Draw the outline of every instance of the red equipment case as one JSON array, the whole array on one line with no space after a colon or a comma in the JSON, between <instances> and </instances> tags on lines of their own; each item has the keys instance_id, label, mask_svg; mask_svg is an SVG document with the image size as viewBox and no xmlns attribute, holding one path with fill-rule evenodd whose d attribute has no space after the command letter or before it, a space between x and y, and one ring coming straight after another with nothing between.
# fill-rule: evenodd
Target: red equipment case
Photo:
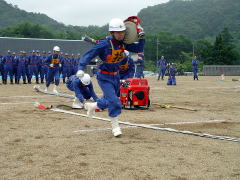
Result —
<instances>
[{"instance_id":1,"label":"red equipment case","mask_svg":"<svg viewBox=\"0 0 240 180\"><path fill-rule=\"evenodd\" d=\"M149 93L150 87L149 87L147 79L131 78L125 80L121 83L120 90L120 100L123 106L123 108L128 109L137 109L148 108L150 105Z\"/></svg>"}]
</instances>

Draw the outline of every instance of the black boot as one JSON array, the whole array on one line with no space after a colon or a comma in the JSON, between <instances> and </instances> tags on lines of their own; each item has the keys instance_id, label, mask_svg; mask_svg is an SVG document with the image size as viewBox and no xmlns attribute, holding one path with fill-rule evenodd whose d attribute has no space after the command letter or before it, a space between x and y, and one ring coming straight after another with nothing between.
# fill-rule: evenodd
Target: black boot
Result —
<instances>
[{"instance_id":1,"label":"black boot","mask_svg":"<svg viewBox=\"0 0 240 180\"><path fill-rule=\"evenodd\" d=\"M3 84L7 85L5 84L7 84L7 79L3 79Z\"/></svg>"},{"instance_id":2,"label":"black boot","mask_svg":"<svg viewBox=\"0 0 240 180\"><path fill-rule=\"evenodd\" d=\"M31 79L29 77L28 82L28 84L31 84Z\"/></svg>"},{"instance_id":3,"label":"black boot","mask_svg":"<svg viewBox=\"0 0 240 180\"><path fill-rule=\"evenodd\" d=\"M36 84L39 84L39 80L40 79L36 78Z\"/></svg>"},{"instance_id":4,"label":"black boot","mask_svg":"<svg viewBox=\"0 0 240 180\"><path fill-rule=\"evenodd\" d=\"M41 84L44 84L44 79L41 79Z\"/></svg>"},{"instance_id":5,"label":"black boot","mask_svg":"<svg viewBox=\"0 0 240 180\"><path fill-rule=\"evenodd\" d=\"M15 77L15 84L19 84L18 81L17 77L16 79Z\"/></svg>"},{"instance_id":6,"label":"black boot","mask_svg":"<svg viewBox=\"0 0 240 180\"><path fill-rule=\"evenodd\" d=\"M65 85L65 78L63 78L63 82Z\"/></svg>"},{"instance_id":7,"label":"black boot","mask_svg":"<svg viewBox=\"0 0 240 180\"><path fill-rule=\"evenodd\" d=\"M23 79L23 84L27 84L26 81L26 79Z\"/></svg>"},{"instance_id":8,"label":"black boot","mask_svg":"<svg viewBox=\"0 0 240 180\"><path fill-rule=\"evenodd\" d=\"M10 83L13 84L13 79L10 79Z\"/></svg>"}]
</instances>

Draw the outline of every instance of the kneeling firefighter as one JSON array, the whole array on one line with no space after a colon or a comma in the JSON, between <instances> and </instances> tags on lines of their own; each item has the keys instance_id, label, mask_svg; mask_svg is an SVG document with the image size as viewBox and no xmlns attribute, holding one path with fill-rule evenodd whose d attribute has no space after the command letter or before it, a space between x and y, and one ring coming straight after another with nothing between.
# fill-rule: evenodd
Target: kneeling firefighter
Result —
<instances>
[{"instance_id":1,"label":"kneeling firefighter","mask_svg":"<svg viewBox=\"0 0 240 180\"><path fill-rule=\"evenodd\" d=\"M66 87L70 90L75 92L75 97L74 101L72 105L72 108L80 109L84 107L84 105L85 101L91 99L91 98L96 102L98 98L94 91L90 76L88 76L90 75L85 73L83 76L79 77L79 75L78 73L75 75L70 76L66 83Z\"/></svg>"}]
</instances>

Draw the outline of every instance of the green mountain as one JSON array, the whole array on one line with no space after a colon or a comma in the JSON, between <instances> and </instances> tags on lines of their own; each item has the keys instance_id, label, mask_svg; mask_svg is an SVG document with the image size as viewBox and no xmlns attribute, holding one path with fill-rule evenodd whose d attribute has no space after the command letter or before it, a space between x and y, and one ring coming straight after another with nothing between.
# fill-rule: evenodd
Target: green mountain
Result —
<instances>
[{"instance_id":1,"label":"green mountain","mask_svg":"<svg viewBox=\"0 0 240 180\"><path fill-rule=\"evenodd\" d=\"M173 34L177 34L184 35L191 38L196 39L210 38L214 39L219 32L225 28L227 28L236 39L240 39L240 0L171 0L167 3L147 7L141 10L138 14L143 20L142 26L143 26L147 34L150 34L164 32L169 32ZM60 33L59 37L68 38L77 38L72 33L84 34L101 35L107 33L107 25L101 27L95 26L90 26L86 27L82 26L67 26L62 23L60 23L44 14L39 13L27 12L18 8L18 7L7 3L3 0L0 0L0 29L15 26L22 23L37 24L49 28L52 32L56 32Z\"/></svg>"},{"instance_id":2,"label":"green mountain","mask_svg":"<svg viewBox=\"0 0 240 180\"><path fill-rule=\"evenodd\" d=\"M44 14L38 13L28 12L20 9L16 6L9 4L3 0L0 0L0 13L1 11L0 18L0 29L3 28L15 26L19 24L24 23L36 24L47 27L53 31L64 32L70 31L71 32L91 33L95 34L94 33L98 34L105 33L106 31L107 26L100 27L96 26L90 26L86 27L82 26L67 26L62 23L60 23Z\"/></svg>"},{"instance_id":3,"label":"green mountain","mask_svg":"<svg viewBox=\"0 0 240 180\"><path fill-rule=\"evenodd\" d=\"M0 20L0 28L6 28L4 27L14 26L21 23L26 22L34 24L44 25L47 26L52 29L61 29L65 28L65 25L56 21L56 20L49 18L47 15L38 13L28 12L25 11L20 9L16 6L14 6L5 2L4 0L0 0L0 13L1 11Z\"/></svg>"},{"instance_id":4,"label":"green mountain","mask_svg":"<svg viewBox=\"0 0 240 180\"><path fill-rule=\"evenodd\" d=\"M167 3L161 4L145 8L140 11L138 15L142 18L143 22L143 27L147 33L157 33L166 31L175 34L181 34L190 37L194 39L201 39L207 37L212 37L219 33L224 27L228 28L231 33L240 40L240 0L171 0Z\"/></svg>"}]
</instances>

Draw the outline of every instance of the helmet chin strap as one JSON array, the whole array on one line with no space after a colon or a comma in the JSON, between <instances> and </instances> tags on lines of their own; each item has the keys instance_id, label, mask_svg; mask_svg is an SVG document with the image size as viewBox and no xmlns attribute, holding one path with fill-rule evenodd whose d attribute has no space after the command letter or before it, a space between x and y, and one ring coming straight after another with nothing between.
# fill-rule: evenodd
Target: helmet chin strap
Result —
<instances>
[{"instance_id":1,"label":"helmet chin strap","mask_svg":"<svg viewBox=\"0 0 240 180\"><path fill-rule=\"evenodd\" d=\"M123 40L117 40L114 36L113 34L112 36L114 41L118 42L120 44L124 43L123 42Z\"/></svg>"}]
</instances>

